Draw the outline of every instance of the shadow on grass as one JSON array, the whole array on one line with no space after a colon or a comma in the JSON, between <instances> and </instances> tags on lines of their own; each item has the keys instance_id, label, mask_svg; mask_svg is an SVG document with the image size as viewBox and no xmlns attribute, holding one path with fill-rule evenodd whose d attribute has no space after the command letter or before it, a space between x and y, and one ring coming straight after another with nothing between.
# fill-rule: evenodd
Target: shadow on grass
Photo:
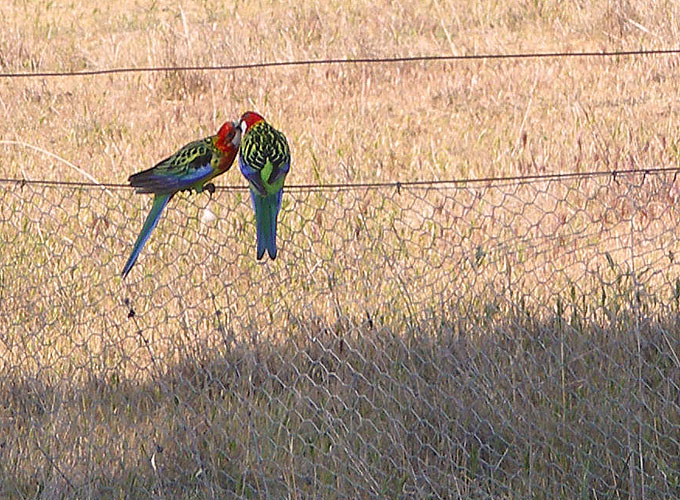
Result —
<instances>
[{"instance_id":1,"label":"shadow on grass","mask_svg":"<svg viewBox=\"0 0 680 500\"><path fill-rule=\"evenodd\" d=\"M5 376L1 381L0 495L13 498L293 498L454 498L611 498L634 495L673 497L680 489L679 318L638 322L620 315L603 327L557 317L537 321L527 312L490 313L482 320L462 322L440 317L392 329L369 317L328 326L319 321L300 323L299 331L277 342L255 335L242 341L223 328L224 344L208 348L200 345L173 363L154 363L146 381L123 380L113 372L72 388L66 379L54 381Z\"/></svg>"}]
</instances>

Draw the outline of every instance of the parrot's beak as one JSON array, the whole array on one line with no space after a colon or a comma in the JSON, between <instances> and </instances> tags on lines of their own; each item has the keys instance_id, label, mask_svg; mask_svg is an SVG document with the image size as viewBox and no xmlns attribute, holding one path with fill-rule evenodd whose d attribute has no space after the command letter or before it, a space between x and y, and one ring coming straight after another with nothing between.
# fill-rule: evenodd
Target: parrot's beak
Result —
<instances>
[{"instance_id":1,"label":"parrot's beak","mask_svg":"<svg viewBox=\"0 0 680 500\"><path fill-rule=\"evenodd\" d=\"M236 126L233 138L231 142L234 147L239 147L241 140L242 133L240 127Z\"/></svg>"}]
</instances>

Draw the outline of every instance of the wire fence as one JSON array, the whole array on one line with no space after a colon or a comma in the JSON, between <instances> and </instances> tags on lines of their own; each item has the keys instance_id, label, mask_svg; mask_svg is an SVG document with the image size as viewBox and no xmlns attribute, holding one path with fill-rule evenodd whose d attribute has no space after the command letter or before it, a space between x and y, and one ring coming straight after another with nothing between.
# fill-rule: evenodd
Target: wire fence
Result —
<instances>
[{"instance_id":1,"label":"wire fence","mask_svg":"<svg viewBox=\"0 0 680 500\"><path fill-rule=\"evenodd\" d=\"M149 198L103 187L5 182L0 185L0 421L0 491L10 496L133 497L345 498L672 498L680 494L680 290L677 233L679 187L675 168L602 174L442 184L410 184L290 189L284 196L279 235L280 253L276 261L256 262L253 214L245 190L219 190L213 195L177 195L126 282L118 276L151 202Z\"/></svg>"},{"instance_id":2,"label":"wire fence","mask_svg":"<svg viewBox=\"0 0 680 500\"><path fill-rule=\"evenodd\" d=\"M177 195L126 282L119 273L150 205L150 197L136 196L127 185L0 179L0 496L12 498L669 498L680 497L680 283L677 254L677 167L437 181L287 186L280 222L278 260L256 262L253 215L245 187L226 186L209 196ZM176 66L0 73L0 78L72 77L145 72L225 71L286 66L462 61L466 60L675 55L680 49L655 50L415 56L283 61L211 66Z\"/></svg>"},{"instance_id":3,"label":"wire fence","mask_svg":"<svg viewBox=\"0 0 680 500\"><path fill-rule=\"evenodd\" d=\"M347 64L387 64L425 62L429 63L483 60L525 59L568 58L591 58L595 57L604 58L642 56L680 55L680 48L667 49L611 50L589 51L564 51L529 53L452 54L382 57L332 58L282 61L270 61L246 63L211 65L127 67L77 70L14 72L0 72L0 78L39 78L93 76L133 73L177 72L220 71L258 70L268 68Z\"/></svg>"}]
</instances>

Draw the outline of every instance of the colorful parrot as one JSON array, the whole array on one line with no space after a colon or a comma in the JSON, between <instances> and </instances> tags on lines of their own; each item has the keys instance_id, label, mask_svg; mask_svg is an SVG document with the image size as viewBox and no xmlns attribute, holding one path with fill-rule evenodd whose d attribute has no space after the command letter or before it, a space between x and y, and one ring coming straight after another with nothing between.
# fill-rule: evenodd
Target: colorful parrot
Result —
<instances>
[{"instance_id":1,"label":"colorful parrot","mask_svg":"<svg viewBox=\"0 0 680 500\"><path fill-rule=\"evenodd\" d=\"M271 259L275 259L277 254L276 240L277 218L281 205L284 180L289 171L290 165L290 155L288 143L284 135L266 122L263 117L254 112L247 112L242 115L239 123L242 133L242 139L239 157L239 166L242 173L249 183L252 201L255 213L257 240L257 260L261 259L266 249Z\"/></svg>"},{"instance_id":2,"label":"colorful parrot","mask_svg":"<svg viewBox=\"0 0 680 500\"><path fill-rule=\"evenodd\" d=\"M159 220L162 212L172 197L179 191L194 190L199 193L205 190L212 194L216 187L208 181L225 172L231 167L238 151L241 140L241 131L237 122L228 121L222 125L217 134L188 144L171 156L151 168L133 175L129 177L130 186L137 188L137 193L151 193L155 195L150 212L135 243L131 254L122 271L123 279L127 276L137 259L142 249Z\"/></svg>"}]
</instances>

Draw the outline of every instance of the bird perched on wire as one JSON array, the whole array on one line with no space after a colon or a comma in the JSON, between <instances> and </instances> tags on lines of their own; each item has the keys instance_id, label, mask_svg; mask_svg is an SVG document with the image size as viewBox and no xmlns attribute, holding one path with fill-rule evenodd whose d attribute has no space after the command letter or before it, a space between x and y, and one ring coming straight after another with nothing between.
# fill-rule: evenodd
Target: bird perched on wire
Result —
<instances>
[{"instance_id":1,"label":"bird perched on wire","mask_svg":"<svg viewBox=\"0 0 680 500\"><path fill-rule=\"evenodd\" d=\"M199 192L207 191L212 195L216 187L208 181L227 171L232 165L237 154L241 140L241 130L238 122L227 121L216 134L187 144L175 153L151 168L134 174L128 178L130 185L136 188L137 193L149 193L154 194L152 206L122 272L122 278L126 277L135 263L141 251L159 220L162 212L172 197L179 191L193 190Z\"/></svg>"},{"instance_id":2,"label":"bird perched on wire","mask_svg":"<svg viewBox=\"0 0 680 500\"><path fill-rule=\"evenodd\" d=\"M248 111L242 115L239 123L242 133L242 139L239 157L239 168L249 184L256 221L257 245L257 260L262 259L266 249L271 259L275 259L277 255L276 235L277 231L277 218L281 205L284 181L290 167L290 153L288 144L284 135L267 123L262 116L252 111Z\"/></svg>"}]
</instances>

